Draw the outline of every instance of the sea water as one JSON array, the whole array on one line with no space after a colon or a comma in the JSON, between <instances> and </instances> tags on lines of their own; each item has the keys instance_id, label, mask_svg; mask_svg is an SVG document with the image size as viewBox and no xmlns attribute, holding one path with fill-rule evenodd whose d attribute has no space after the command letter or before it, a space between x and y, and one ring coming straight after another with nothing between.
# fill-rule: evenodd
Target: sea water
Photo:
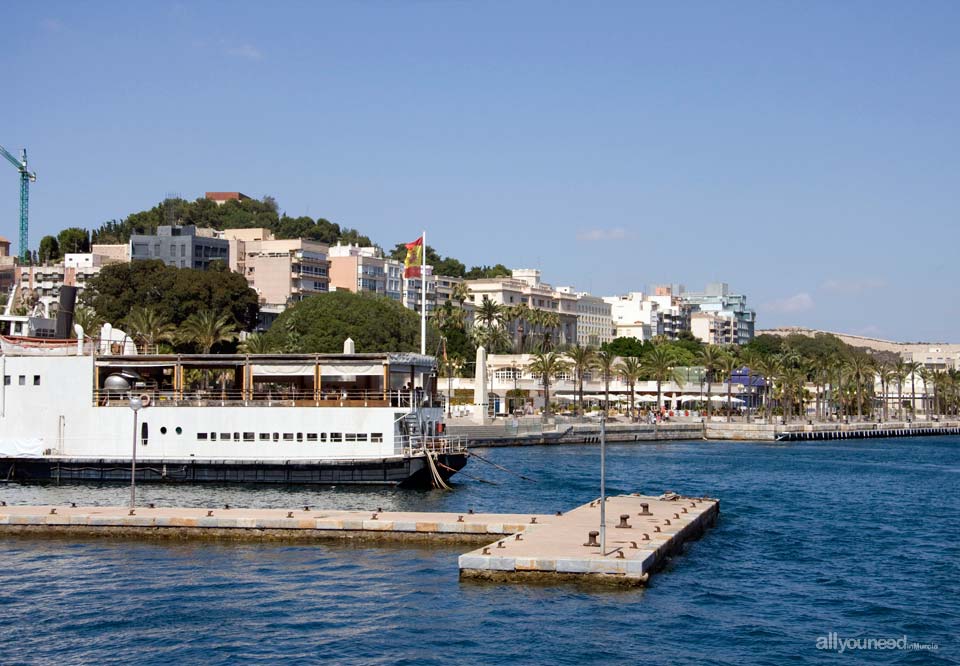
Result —
<instances>
[{"instance_id":1,"label":"sea water","mask_svg":"<svg viewBox=\"0 0 960 666\"><path fill-rule=\"evenodd\" d=\"M673 491L721 498L719 524L672 561L644 589L613 591L574 585L520 585L459 582L456 556L473 547L322 543L278 544L0 538L0 663L121 664L337 663L342 664L673 664L960 663L960 438L942 437L783 444L699 442L608 446L608 494ZM526 480L472 459L452 492L387 489L140 486L140 501L172 506L301 507L437 511L551 512L575 507L599 496L599 451L596 445L477 449L483 457L533 480ZM125 504L127 487L7 485L0 485L0 498L10 503Z\"/></svg>"}]
</instances>

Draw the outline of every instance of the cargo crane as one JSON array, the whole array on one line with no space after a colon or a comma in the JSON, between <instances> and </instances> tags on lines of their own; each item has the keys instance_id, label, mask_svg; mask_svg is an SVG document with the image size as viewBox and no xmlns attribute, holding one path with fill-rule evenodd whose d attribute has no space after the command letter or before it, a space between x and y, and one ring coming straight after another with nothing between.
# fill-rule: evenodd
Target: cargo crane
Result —
<instances>
[{"instance_id":1,"label":"cargo crane","mask_svg":"<svg viewBox=\"0 0 960 666\"><path fill-rule=\"evenodd\" d=\"M29 182L36 182L36 173L27 170L27 156L26 149L21 150L21 159L17 158L0 145L0 153L20 172L20 209L19 232L19 254L21 265L29 264L28 228Z\"/></svg>"}]
</instances>

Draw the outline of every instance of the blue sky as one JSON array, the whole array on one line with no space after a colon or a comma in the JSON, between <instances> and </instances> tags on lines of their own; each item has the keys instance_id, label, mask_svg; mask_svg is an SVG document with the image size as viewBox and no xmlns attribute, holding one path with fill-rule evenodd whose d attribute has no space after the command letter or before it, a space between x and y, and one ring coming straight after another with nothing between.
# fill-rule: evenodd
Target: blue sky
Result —
<instances>
[{"instance_id":1,"label":"blue sky","mask_svg":"<svg viewBox=\"0 0 960 666\"><path fill-rule=\"evenodd\" d=\"M39 177L31 197L31 242L68 225L93 226L153 205L171 191L193 199L207 190L239 190L256 197L272 194L288 214L319 216L360 229L385 246L413 239L426 227L430 245L465 262L542 268L545 280L608 295L677 281L693 289L721 279L748 295L762 326L801 325L904 340L960 340L956 256L960 182L960 3L924 2L594 3L552 2L8 3L2 8L4 43L0 56L0 143L12 151L25 146ZM15 240L18 210L16 173L0 164L0 234Z\"/></svg>"}]
</instances>

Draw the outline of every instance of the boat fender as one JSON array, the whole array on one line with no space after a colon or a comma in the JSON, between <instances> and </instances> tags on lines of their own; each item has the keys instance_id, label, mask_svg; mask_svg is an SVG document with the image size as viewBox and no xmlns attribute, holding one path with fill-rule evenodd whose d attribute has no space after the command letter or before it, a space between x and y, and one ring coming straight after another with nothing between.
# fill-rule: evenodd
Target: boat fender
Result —
<instances>
[{"instance_id":1,"label":"boat fender","mask_svg":"<svg viewBox=\"0 0 960 666\"><path fill-rule=\"evenodd\" d=\"M149 395L147 394L142 394L139 398L143 407L147 407L151 404L151 399Z\"/></svg>"}]
</instances>

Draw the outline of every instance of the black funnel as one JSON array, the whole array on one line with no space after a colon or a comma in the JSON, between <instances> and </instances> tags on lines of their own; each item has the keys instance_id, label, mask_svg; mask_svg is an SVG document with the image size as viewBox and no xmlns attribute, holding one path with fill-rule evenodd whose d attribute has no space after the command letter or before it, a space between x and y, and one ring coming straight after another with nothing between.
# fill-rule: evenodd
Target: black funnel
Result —
<instances>
[{"instance_id":1,"label":"black funnel","mask_svg":"<svg viewBox=\"0 0 960 666\"><path fill-rule=\"evenodd\" d=\"M59 293L59 305L56 320L56 339L69 339L71 335L73 324L77 292L77 288L73 286L61 286Z\"/></svg>"}]
</instances>

